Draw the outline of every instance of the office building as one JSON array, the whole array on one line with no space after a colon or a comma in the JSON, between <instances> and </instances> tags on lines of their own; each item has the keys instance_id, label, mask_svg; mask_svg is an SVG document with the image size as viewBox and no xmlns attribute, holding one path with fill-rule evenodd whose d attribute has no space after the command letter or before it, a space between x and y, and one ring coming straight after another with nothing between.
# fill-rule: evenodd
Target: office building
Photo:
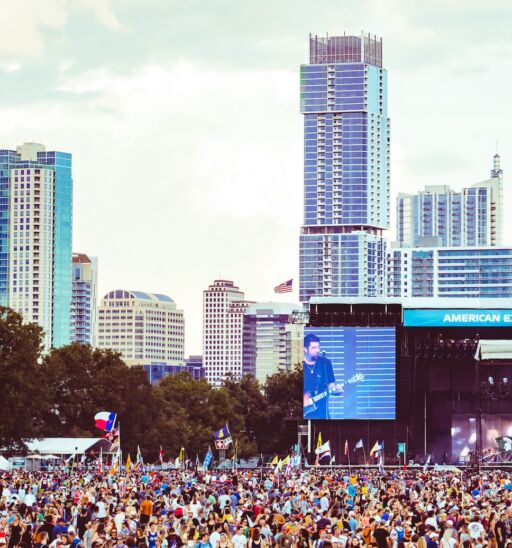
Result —
<instances>
[{"instance_id":1,"label":"office building","mask_svg":"<svg viewBox=\"0 0 512 548\"><path fill-rule=\"evenodd\" d=\"M243 321L245 309L252 303L245 300L245 295L232 281L219 279L214 281L203 293L203 364L207 381L214 386L221 386L224 379L229 375L238 380L242 375Z\"/></svg>"},{"instance_id":2,"label":"office building","mask_svg":"<svg viewBox=\"0 0 512 548\"><path fill-rule=\"evenodd\" d=\"M397 247L418 247L503 246L503 173L501 169L499 155L495 154L490 178L465 188L460 191L455 191L446 185L431 185L416 194L399 194L397 201Z\"/></svg>"},{"instance_id":3,"label":"office building","mask_svg":"<svg viewBox=\"0 0 512 548\"><path fill-rule=\"evenodd\" d=\"M202 356L191 356L185 360L184 365L171 365L163 363L154 362L150 364L145 364L144 369L148 376L150 383L154 384L158 382L166 376L173 376L185 372L189 374L194 380L198 381L205 378L204 369L202 366Z\"/></svg>"},{"instance_id":4,"label":"office building","mask_svg":"<svg viewBox=\"0 0 512 548\"><path fill-rule=\"evenodd\" d=\"M390 249L387 256L388 270L387 274L388 296L405 298L414 297L493 298L512 298L512 248L490 247L459 247L445 248L439 247Z\"/></svg>"},{"instance_id":5,"label":"office building","mask_svg":"<svg viewBox=\"0 0 512 548\"><path fill-rule=\"evenodd\" d=\"M129 365L148 365L153 363L182 366L184 362L184 351L185 331L183 311L177 308L176 304L169 296L137 291L115 290L110 292L102 299L98 308L98 321L97 346L101 348L110 349L121 353L124 361Z\"/></svg>"},{"instance_id":6,"label":"office building","mask_svg":"<svg viewBox=\"0 0 512 548\"><path fill-rule=\"evenodd\" d=\"M304 221L300 237L300 300L305 303L313 296L346 296L351 297L380 296L385 294L385 243L382 232L389 228L389 153L390 143L387 104L387 73L382 64L382 41L369 35L309 37L310 53L309 64L301 65L301 111L304 116Z\"/></svg>"},{"instance_id":7,"label":"office building","mask_svg":"<svg viewBox=\"0 0 512 548\"><path fill-rule=\"evenodd\" d=\"M44 330L44 348L58 347L69 343L71 339L70 325L72 283L71 278L72 198L72 156L68 153L46 150L42 144L25 143L14 150L0 150L0 304L10 307L22 313L25 321L38 323Z\"/></svg>"},{"instance_id":8,"label":"office building","mask_svg":"<svg viewBox=\"0 0 512 548\"><path fill-rule=\"evenodd\" d=\"M72 295L71 318L71 341L83 344L95 345L95 340L97 313L97 258L87 256L86 254L74 253L72 257Z\"/></svg>"},{"instance_id":9,"label":"office building","mask_svg":"<svg viewBox=\"0 0 512 548\"><path fill-rule=\"evenodd\" d=\"M243 373L254 376L263 385L267 377L279 371L291 370L293 364L290 360L293 352L292 347L303 346L303 342L299 332L289 329L292 323L293 313L303 308L297 304L269 302L252 304L245 311L243 321ZM292 337L296 334L296 340Z\"/></svg>"}]
</instances>

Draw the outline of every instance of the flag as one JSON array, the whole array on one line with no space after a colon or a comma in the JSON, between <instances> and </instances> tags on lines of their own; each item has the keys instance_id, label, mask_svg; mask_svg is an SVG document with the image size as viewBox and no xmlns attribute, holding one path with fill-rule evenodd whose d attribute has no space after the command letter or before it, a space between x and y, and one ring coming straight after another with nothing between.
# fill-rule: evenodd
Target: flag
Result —
<instances>
[{"instance_id":1,"label":"flag","mask_svg":"<svg viewBox=\"0 0 512 548\"><path fill-rule=\"evenodd\" d=\"M330 463L331 465L335 463L335 456L334 454L330 460Z\"/></svg>"},{"instance_id":2,"label":"flag","mask_svg":"<svg viewBox=\"0 0 512 548\"><path fill-rule=\"evenodd\" d=\"M137 454L136 459L137 463L143 464L143 459L139 444L138 446L137 444Z\"/></svg>"},{"instance_id":3,"label":"flag","mask_svg":"<svg viewBox=\"0 0 512 548\"><path fill-rule=\"evenodd\" d=\"M330 458L331 456L330 441L327 441L315 450L315 452L317 456L317 463L318 463L325 458L329 457Z\"/></svg>"},{"instance_id":4,"label":"flag","mask_svg":"<svg viewBox=\"0 0 512 548\"><path fill-rule=\"evenodd\" d=\"M213 453L210 447L208 447L208 450L204 458L203 462L203 466L206 470L208 468L210 464L213 459Z\"/></svg>"},{"instance_id":5,"label":"flag","mask_svg":"<svg viewBox=\"0 0 512 548\"><path fill-rule=\"evenodd\" d=\"M184 450L183 446L180 450L179 457L178 457L181 462L185 461L184 460Z\"/></svg>"},{"instance_id":6,"label":"flag","mask_svg":"<svg viewBox=\"0 0 512 548\"><path fill-rule=\"evenodd\" d=\"M108 432L112 431L117 417L117 413L106 411L104 412L99 412L94 416L96 428L100 429L104 431Z\"/></svg>"},{"instance_id":7,"label":"flag","mask_svg":"<svg viewBox=\"0 0 512 548\"><path fill-rule=\"evenodd\" d=\"M223 439L231 438L231 435L229 429L228 424L225 424L219 431L215 431L213 432L213 436L215 440L225 440Z\"/></svg>"},{"instance_id":8,"label":"flag","mask_svg":"<svg viewBox=\"0 0 512 548\"><path fill-rule=\"evenodd\" d=\"M423 468L424 473L427 469L430 463L431 459L431 455L429 454L427 458L423 467Z\"/></svg>"},{"instance_id":9,"label":"flag","mask_svg":"<svg viewBox=\"0 0 512 548\"><path fill-rule=\"evenodd\" d=\"M379 457L379 470L382 474L384 471L384 456L382 452L380 452Z\"/></svg>"},{"instance_id":10,"label":"flag","mask_svg":"<svg viewBox=\"0 0 512 548\"><path fill-rule=\"evenodd\" d=\"M290 462L290 457L288 454L282 461L282 465L288 465Z\"/></svg>"},{"instance_id":11,"label":"flag","mask_svg":"<svg viewBox=\"0 0 512 548\"><path fill-rule=\"evenodd\" d=\"M174 464L176 467L180 467L180 459L178 456L175 460Z\"/></svg>"},{"instance_id":12,"label":"flag","mask_svg":"<svg viewBox=\"0 0 512 548\"><path fill-rule=\"evenodd\" d=\"M276 469L277 471L281 470L282 467L284 463L284 460L279 460L278 465L277 463Z\"/></svg>"},{"instance_id":13,"label":"flag","mask_svg":"<svg viewBox=\"0 0 512 548\"><path fill-rule=\"evenodd\" d=\"M232 443L232 439L227 422L219 431L213 431L213 435L215 442L220 441L224 442L224 446L215 446L221 449L225 449Z\"/></svg>"},{"instance_id":14,"label":"flag","mask_svg":"<svg viewBox=\"0 0 512 548\"><path fill-rule=\"evenodd\" d=\"M361 438L356 444L354 448L354 451L358 449L364 449L363 439Z\"/></svg>"},{"instance_id":15,"label":"flag","mask_svg":"<svg viewBox=\"0 0 512 548\"><path fill-rule=\"evenodd\" d=\"M371 457L374 453L378 453L380 451L381 447L378 441L376 441L374 445L370 451L370 455Z\"/></svg>"},{"instance_id":16,"label":"flag","mask_svg":"<svg viewBox=\"0 0 512 548\"><path fill-rule=\"evenodd\" d=\"M406 455L406 443L404 442L398 442L397 445L397 457L401 456L399 455L401 454Z\"/></svg>"},{"instance_id":17,"label":"flag","mask_svg":"<svg viewBox=\"0 0 512 548\"><path fill-rule=\"evenodd\" d=\"M163 464L163 460L164 454L162 447L163 446L160 446L159 457L159 461L162 465Z\"/></svg>"},{"instance_id":18,"label":"flag","mask_svg":"<svg viewBox=\"0 0 512 548\"><path fill-rule=\"evenodd\" d=\"M348 441L346 438L344 449L344 454L347 455L349 454L349 450Z\"/></svg>"},{"instance_id":19,"label":"flag","mask_svg":"<svg viewBox=\"0 0 512 548\"><path fill-rule=\"evenodd\" d=\"M322 436L320 431L318 435L317 445L316 447L317 449L323 445Z\"/></svg>"},{"instance_id":20,"label":"flag","mask_svg":"<svg viewBox=\"0 0 512 548\"><path fill-rule=\"evenodd\" d=\"M130 473L132 465L131 456L129 453L126 462L126 472L129 473Z\"/></svg>"},{"instance_id":21,"label":"flag","mask_svg":"<svg viewBox=\"0 0 512 548\"><path fill-rule=\"evenodd\" d=\"M275 455L275 456L271 462L270 461L270 466L273 466L278 464L279 460L278 455Z\"/></svg>"},{"instance_id":22,"label":"flag","mask_svg":"<svg viewBox=\"0 0 512 548\"><path fill-rule=\"evenodd\" d=\"M102 447L100 447L100 452L98 464L98 473L101 474L103 473L103 456Z\"/></svg>"},{"instance_id":23,"label":"flag","mask_svg":"<svg viewBox=\"0 0 512 548\"><path fill-rule=\"evenodd\" d=\"M292 292L293 286L293 279L291 279L280 284L275 287L274 288L274 292L277 293L283 293Z\"/></svg>"}]
</instances>

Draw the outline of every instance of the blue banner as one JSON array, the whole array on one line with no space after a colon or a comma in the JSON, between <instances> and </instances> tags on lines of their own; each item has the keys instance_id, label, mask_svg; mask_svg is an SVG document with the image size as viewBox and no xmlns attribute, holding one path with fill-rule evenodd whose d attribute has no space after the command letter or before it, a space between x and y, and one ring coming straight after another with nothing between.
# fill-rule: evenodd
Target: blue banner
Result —
<instances>
[{"instance_id":1,"label":"blue banner","mask_svg":"<svg viewBox=\"0 0 512 548\"><path fill-rule=\"evenodd\" d=\"M508 309L498 310L500 309L404 309L403 314L403 325L407 327L425 327L429 326L460 327L486 326L493 327L512 327L512 310Z\"/></svg>"}]
</instances>

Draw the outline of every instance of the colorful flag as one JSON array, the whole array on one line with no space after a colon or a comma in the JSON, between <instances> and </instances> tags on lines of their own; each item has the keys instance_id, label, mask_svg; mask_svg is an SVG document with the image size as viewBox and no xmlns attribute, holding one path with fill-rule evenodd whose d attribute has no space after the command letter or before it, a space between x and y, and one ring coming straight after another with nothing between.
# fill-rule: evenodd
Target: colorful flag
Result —
<instances>
[{"instance_id":1,"label":"colorful flag","mask_svg":"<svg viewBox=\"0 0 512 548\"><path fill-rule=\"evenodd\" d=\"M163 463L163 461L164 453L161 445L160 447L159 456L159 460L162 465Z\"/></svg>"},{"instance_id":2,"label":"colorful flag","mask_svg":"<svg viewBox=\"0 0 512 548\"><path fill-rule=\"evenodd\" d=\"M374 445L370 451L370 455L371 457L374 453L378 453L381 449L381 447L378 441L376 441Z\"/></svg>"},{"instance_id":3,"label":"colorful flag","mask_svg":"<svg viewBox=\"0 0 512 548\"><path fill-rule=\"evenodd\" d=\"M137 463L138 463L142 465L143 463L143 459L139 444L138 446L137 444L137 454L136 459Z\"/></svg>"},{"instance_id":4,"label":"colorful flag","mask_svg":"<svg viewBox=\"0 0 512 548\"><path fill-rule=\"evenodd\" d=\"M282 461L282 465L288 465L290 462L290 455L287 455Z\"/></svg>"},{"instance_id":5,"label":"colorful flag","mask_svg":"<svg viewBox=\"0 0 512 548\"><path fill-rule=\"evenodd\" d=\"M327 457L330 459L331 456L330 441L327 441L315 450L315 452L317 456L317 465L322 460Z\"/></svg>"},{"instance_id":6,"label":"colorful flag","mask_svg":"<svg viewBox=\"0 0 512 548\"><path fill-rule=\"evenodd\" d=\"M364 449L363 439L361 438L356 444L354 448L354 451L358 449Z\"/></svg>"},{"instance_id":7,"label":"colorful flag","mask_svg":"<svg viewBox=\"0 0 512 548\"><path fill-rule=\"evenodd\" d=\"M204 458L203 462L203 466L206 470L208 468L213 459L213 453L210 447L208 447L208 450Z\"/></svg>"},{"instance_id":8,"label":"colorful flag","mask_svg":"<svg viewBox=\"0 0 512 548\"><path fill-rule=\"evenodd\" d=\"M316 447L317 449L323 445L322 436L320 431L318 435L317 445Z\"/></svg>"},{"instance_id":9,"label":"colorful flag","mask_svg":"<svg viewBox=\"0 0 512 548\"><path fill-rule=\"evenodd\" d=\"M292 292L293 286L293 279L291 279L278 285L274 288L274 292L277 293L283 293Z\"/></svg>"},{"instance_id":10,"label":"colorful flag","mask_svg":"<svg viewBox=\"0 0 512 548\"><path fill-rule=\"evenodd\" d=\"M179 456L179 460L182 462L184 461L185 453L185 451L183 447L180 450Z\"/></svg>"},{"instance_id":11,"label":"colorful flag","mask_svg":"<svg viewBox=\"0 0 512 548\"><path fill-rule=\"evenodd\" d=\"M113 430L114 426L117 417L117 413L106 411L104 412L99 412L94 416L96 428L100 429L104 431L109 432Z\"/></svg>"},{"instance_id":12,"label":"colorful flag","mask_svg":"<svg viewBox=\"0 0 512 548\"><path fill-rule=\"evenodd\" d=\"M126 472L129 473L131 472L132 465L131 456L129 453L126 462Z\"/></svg>"},{"instance_id":13,"label":"colorful flag","mask_svg":"<svg viewBox=\"0 0 512 548\"><path fill-rule=\"evenodd\" d=\"M346 438L344 449L344 454L347 455L349 454L349 450L348 441Z\"/></svg>"},{"instance_id":14,"label":"colorful flag","mask_svg":"<svg viewBox=\"0 0 512 548\"><path fill-rule=\"evenodd\" d=\"M232 440L231 435L229 429L228 424L226 424L218 431L213 432L213 436L215 440L223 440L228 442L228 445Z\"/></svg>"},{"instance_id":15,"label":"colorful flag","mask_svg":"<svg viewBox=\"0 0 512 548\"><path fill-rule=\"evenodd\" d=\"M426 472L431 460L431 455L429 454L427 458L423 467L423 471Z\"/></svg>"},{"instance_id":16,"label":"colorful flag","mask_svg":"<svg viewBox=\"0 0 512 548\"><path fill-rule=\"evenodd\" d=\"M279 460L278 455L275 455L275 456L271 462L270 461L270 466L274 466L278 464Z\"/></svg>"},{"instance_id":17,"label":"colorful flag","mask_svg":"<svg viewBox=\"0 0 512 548\"><path fill-rule=\"evenodd\" d=\"M401 456L399 455L401 454L405 455L406 453L406 443L404 442L398 442L397 445L397 457Z\"/></svg>"}]
</instances>

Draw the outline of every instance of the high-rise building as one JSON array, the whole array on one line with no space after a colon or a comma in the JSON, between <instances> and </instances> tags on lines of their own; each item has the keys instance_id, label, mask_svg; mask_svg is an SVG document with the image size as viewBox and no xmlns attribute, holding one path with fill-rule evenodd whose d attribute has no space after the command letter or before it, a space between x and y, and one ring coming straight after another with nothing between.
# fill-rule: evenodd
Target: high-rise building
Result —
<instances>
[{"instance_id":1,"label":"high-rise building","mask_svg":"<svg viewBox=\"0 0 512 548\"><path fill-rule=\"evenodd\" d=\"M184 350L185 332L183 311L178 309L175 302L169 297L165 295L137 291L115 290L110 292L102 299L98 308L98 324L96 343L98 347L113 350L121 353L124 361L129 365L148 365L154 363L168 365L184 365Z\"/></svg>"},{"instance_id":2,"label":"high-rise building","mask_svg":"<svg viewBox=\"0 0 512 548\"><path fill-rule=\"evenodd\" d=\"M245 309L243 332L243 373L254 376L259 382L264 383L267 377L279 371L290 370L295 364L290 360L297 352L297 348L303 349L303 330L292 329L292 314L302 308L297 304L270 302L252 304Z\"/></svg>"},{"instance_id":3,"label":"high-rise building","mask_svg":"<svg viewBox=\"0 0 512 548\"><path fill-rule=\"evenodd\" d=\"M44 345L46 350L53 346L58 347L70 343L71 281L72 200L72 154L55 151L47 151L43 145L35 143L25 143L14 150L0 150L0 304L10 307L22 313L26 322L37 322L44 329Z\"/></svg>"},{"instance_id":4,"label":"high-rise building","mask_svg":"<svg viewBox=\"0 0 512 548\"><path fill-rule=\"evenodd\" d=\"M97 313L97 258L92 257L79 253L74 253L72 257L72 295L71 318L71 338L73 342L77 342L84 344L95 345L95 340Z\"/></svg>"},{"instance_id":5,"label":"high-rise building","mask_svg":"<svg viewBox=\"0 0 512 548\"><path fill-rule=\"evenodd\" d=\"M512 248L498 247L459 247L445 248L441 247L409 248L388 249L388 271L387 275L388 297L416 297L495 298L512 298Z\"/></svg>"},{"instance_id":6,"label":"high-rise building","mask_svg":"<svg viewBox=\"0 0 512 548\"><path fill-rule=\"evenodd\" d=\"M228 374L237 380L242 376L243 320L245 309L252 303L245 300L245 295L232 281L219 279L203 291L203 365L207 382L215 386L220 386Z\"/></svg>"},{"instance_id":7,"label":"high-rise building","mask_svg":"<svg viewBox=\"0 0 512 548\"><path fill-rule=\"evenodd\" d=\"M462 189L462 191L455 191L446 185L431 185L416 194L399 194L397 200L397 246L402 247L422 247L497 246L503 245L503 181L499 155L495 154L490 178Z\"/></svg>"},{"instance_id":8,"label":"high-rise building","mask_svg":"<svg viewBox=\"0 0 512 548\"><path fill-rule=\"evenodd\" d=\"M301 111L304 116L304 223L301 229L300 244L300 300L305 303L313 296L380 296L385 294L385 243L382 232L389 228L389 156L390 144L387 105L387 72L382 66L382 40L362 34L358 36L309 37L310 50L309 63L301 66Z\"/></svg>"}]
</instances>

